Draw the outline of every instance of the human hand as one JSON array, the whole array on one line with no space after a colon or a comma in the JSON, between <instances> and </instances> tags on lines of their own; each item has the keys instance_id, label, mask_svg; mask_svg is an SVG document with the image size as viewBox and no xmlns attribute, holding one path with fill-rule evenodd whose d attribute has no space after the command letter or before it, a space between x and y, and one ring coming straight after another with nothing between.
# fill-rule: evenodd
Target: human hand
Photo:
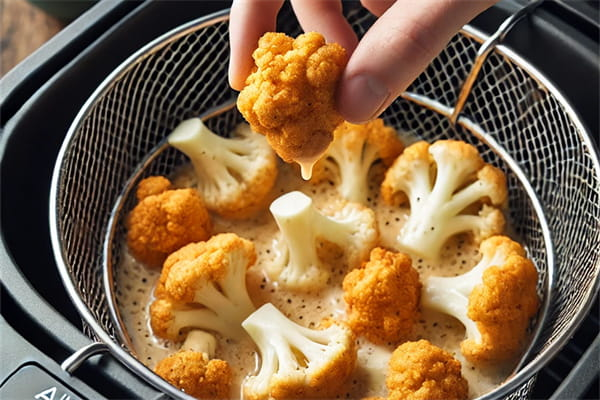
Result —
<instances>
[{"instance_id":1,"label":"human hand","mask_svg":"<svg viewBox=\"0 0 600 400\"><path fill-rule=\"evenodd\" d=\"M337 42L345 48L350 56L338 87L337 96L337 109L347 121L357 123L365 122L376 117L396 99L427 66L460 28L481 12L494 4L497 0L361 0L363 6L379 18L366 33L360 42L342 13L341 0L291 0L292 7L304 31L315 31L323 34L328 42ZM229 70L230 86L241 91L253 65L252 53L264 32L275 31L276 16L284 0L233 0L230 17L230 32L231 54Z\"/></svg>"}]
</instances>

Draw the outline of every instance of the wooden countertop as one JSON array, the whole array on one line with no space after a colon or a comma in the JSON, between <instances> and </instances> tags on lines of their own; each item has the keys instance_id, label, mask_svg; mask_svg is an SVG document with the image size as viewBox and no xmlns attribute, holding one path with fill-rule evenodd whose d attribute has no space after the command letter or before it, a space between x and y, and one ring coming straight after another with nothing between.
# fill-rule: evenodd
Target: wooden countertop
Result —
<instances>
[{"instance_id":1,"label":"wooden countertop","mask_svg":"<svg viewBox=\"0 0 600 400\"><path fill-rule=\"evenodd\" d=\"M0 77L4 75L16 65L62 29L65 24L24 0L0 0Z\"/></svg>"}]
</instances>

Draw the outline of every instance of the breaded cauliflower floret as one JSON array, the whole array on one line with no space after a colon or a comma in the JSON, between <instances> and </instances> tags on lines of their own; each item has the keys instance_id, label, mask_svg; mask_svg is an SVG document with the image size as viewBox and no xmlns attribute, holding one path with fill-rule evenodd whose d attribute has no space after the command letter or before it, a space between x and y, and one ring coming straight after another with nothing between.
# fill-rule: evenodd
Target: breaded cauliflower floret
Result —
<instances>
[{"instance_id":1,"label":"breaded cauliflower floret","mask_svg":"<svg viewBox=\"0 0 600 400\"><path fill-rule=\"evenodd\" d=\"M425 340L420 340L415 342L406 342L397 347L390 358L388 374L386 378L386 384L389 393L388 400L457 400L468 399L468 383L461 373L461 365L459 361L453 358L451 354Z\"/></svg>"},{"instance_id":2,"label":"breaded cauliflower floret","mask_svg":"<svg viewBox=\"0 0 600 400\"><path fill-rule=\"evenodd\" d=\"M321 330L310 329L299 325L290 320L271 304L267 303L248 317L242 325L257 345L261 358L259 373L246 379L243 385L244 397L249 400L304 398L331 398L338 394L355 367L356 361L356 344L351 330L346 326L334 323Z\"/></svg>"},{"instance_id":3,"label":"breaded cauliflower floret","mask_svg":"<svg viewBox=\"0 0 600 400\"><path fill-rule=\"evenodd\" d=\"M199 118L193 118L180 123L168 138L169 144L186 154L192 162L198 182L198 188L208 208L225 217L239 219L247 218L268 204L268 196L275 183L278 171L275 154L263 136L251 130L247 123L238 124L229 138L222 137L209 130Z\"/></svg>"},{"instance_id":4,"label":"breaded cauliflower floret","mask_svg":"<svg viewBox=\"0 0 600 400\"><path fill-rule=\"evenodd\" d=\"M281 196L271 204L270 209L279 227L281 236L276 246L279 254L278 258L266 268L269 276L291 289L305 290L318 290L326 284L329 275L326 259L328 254L321 254L318 250L319 245L331 252L342 249L344 263L351 269L357 266L368 257L370 251L375 245L378 238L378 232L374 212L362 204L345 202L333 205L331 215L325 215L314 206L311 198L298 191L292 191Z\"/></svg>"},{"instance_id":5,"label":"breaded cauliflower floret","mask_svg":"<svg viewBox=\"0 0 600 400\"><path fill-rule=\"evenodd\" d=\"M391 165L395 159L402 151L404 147L395 129L385 125L383 119L377 119L360 125L344 122L334 130L334 139L322 158L315 165L311 181L318 182L329 179L335 183L340 194L348 201L366 204L369 191L368 187L369 181L369 172L374 164L380 160L387 168Z\"/></svg>"},{"instance_id":6,"label":"breaded cauliflower floret","mask_svg":"<svg viewBox=\"0 0 600 400\"><path fill-rule=\"evenodd\" d=\"M171 182L166 177L158 175L160 176L151 176L140 181L137 187L136 193L136 197L138 202L149 196L159 194L170 189L171 189Z\"/></svg>"},{"instance_id":7,"label":"breaded cauliflower floret","mask_svg":"<svg viewBox=\"0 0 600 400\"><path fill-rule=\"evenodd\" d=\"M216 331L227 337L238 339L245 335L240 324L255 309L246 289L246 270L257 261L254 246L250 241L243 239L232 233L217 234L206 242L192 243L172 254L165 263L170 266L163 269L155 294L157 298L150 306L151 326L155 334L166 339L178 340L182 332L194 328Z\"/></svg>"},{"instance_id":8,"label":"breaded cauliflower floret","mask_svg":"<svg viewBox=\"0 0 600 400\"><path fill-rule=\"evenodd\" d=\"M169 187L163 179L148 178L140 183L137 195L141 199L128 216L126 221L127 237L127 243L134 257L148 266L153 267L159 267L165 259L167 255L189 243L204 240L211 236L212 228L212 222L202 199L195 190L191 189L158 190Z\"/></svg>"},{"instance_id":9,"label":"breaded cauliflower floret","mask_svg":"<svg viewBox=\"0 0 600 400\"><path fill-rule=\"evenodd\" d=\"M154 291L154 298L167 298L169 295L165 287L167 279L170 273L170 269L175 265L184 262L195 259L204 249L206 242L195 242L197 243L185 246L170 254L166 259L163 264L160 275L157 281Z\"/></svg>"},{"instance_id":10,"label":"breaded cauliflower floret","mask_svg":"<svg viewBox=\"0 0 600 400\"><path fill-rule=\"evenodd\" d=\"M155 373L173 385L190 395L199 399L226 399L230 398L230 390L232 379L232 372L230 366L226 361L218 359L209 359L206 353L187 350L181 350L167 357L159 362L154 369Z\"/></svg>"},{"instance_id":11,"label":"breaded cauliflower floret","mask_svg":"<svg viewBox=\"0 0 600 400\"><path fill-rule=\"evenodd\" d=\"M154 370L159 375L170 383L192 396L202 399L225 399L230 397L230 390L232 379L232 372L228 362L214 358L217 343L215 336L203 331L195 330L189 332L179 351L158 362Z\"/></svg>"},{"instance_id":12,"label":"breaded cauliflower floret","mask_svg":"<svg viewBox=\"0 0 600 400\"><path fill-rule=\"evenodd\" d=\"M537 313L539 302L537 291L538 273L532 262L528 259L522 246L505 236L493 236L482 242L479 249L483 257L476 266L465 274L454 277L430 277L424 284L422 295L422 305L456 317L466 327L466 338L461 344L461 351L468 360L475 364L485 364L506 361L515 357L523 348L531 318Z\"/></svg>"},{"instance_id":13,"label":"breaded cauliflower floret","mask_svg":"<svg viewBox=\"0 0 600 400\"><path fill-rule=\"evenodd\" d=\"M273 148L282 159L288 162L295 161L313 163L326 149L333 138L332 132L343 120L335 108L334 93L347 59L345 50L336 43L326 44L323 36L319 33L311 32L300 35L294 39L282 33L267 32L261 37L253 54L257 69L247 77L245 88L240 92L237 102L238 109L256 131L265 135Z\"/></svg>"},{"instance_id":14,"label":"breaded cauliflower floret","mask_svg":"<svg viewBox=\"0 0 600 400\"><path fill-rule=\"evenodd\" d=\"M411 333L417 318L421 286L418 272L412 267L411 258L402 253L396 253L378 247L371 250L370 259L359 268L352 270L343 280L344 299L347 305L348 323L355 334L364 336L370 341L377 344L396 343L407 338Z\"/></svg>"},{"instance_id":15,"label":"breaded cauliflower floret","mask_svg":"<svg viewBox=\"0 0 600 400\"><path fill-rule=\"evenodd\" d=\"M482 240L494 234L500 233L504 227L504 218L502 212L497 208L505 204L507 197L506 178L501 170L483 161L475 147L465 142L453 140L440 140L431 145L425 142L418 142L406 148L387 171L386 176L381 186L381 193L385 202L392 205L401 205L407 201L410 206L410 215L397 238L397 245L399 249L424 258L436 260L446 240L458 233L471 232L476 240Z\"/></svg>"}]
</instances>

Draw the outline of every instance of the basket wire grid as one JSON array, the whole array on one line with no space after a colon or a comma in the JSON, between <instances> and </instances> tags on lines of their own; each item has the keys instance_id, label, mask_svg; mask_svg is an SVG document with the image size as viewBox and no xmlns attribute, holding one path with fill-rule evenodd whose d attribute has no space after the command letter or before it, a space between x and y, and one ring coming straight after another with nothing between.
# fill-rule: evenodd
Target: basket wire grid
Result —
<instances>
[{"instance_id":1,"label":"basket wire grid","mask_svg":"<svg viewBox=\"0 0 600 400\"><path fill-rule=\"evenodd\" d=\"M537 343L530 354L529 371L497 393L514 399L527 397L533 385L536 371L559 349L587 311L598 288L600 228L599 164L589 137L570 108L555 89L521 59L506 49L496 49L487 58L457 123L453 124L444 110L455 104L462 84L468 76L484 37L479 32L466 30L455 36L444 50L416 80L402 97L393 103L382 115L387 123L413 136L430 141L442 138L457 138L474 144L486 159L507 173L511 205L507 216L520 239L527 247L541 274L540 292L548 299L548 285L552 285L551 307ZM89 335L107 344L114 355L149 382L174 397L190 398L158 378L131 355L110 312L111 299L107 298L103 282L103 264L108 257L116 265L119 255L116 249L104 255L106 234L110 216L125 186L144 160L181 120L199 115L236 97L227 82L228 48L228 15L224 12L186 25L152 43L133 56L108 78L84 106L72 126L59 156L54 176L51 201L52 237L59 269L69 292L84 319ZM556 254L555 279L548 273L547 245L540 220L531 199L509 163L473 132L481 132L500 146L526 175L544 209ZM139 178L151 173L167 173L184 160L178 152L166 151ZM361 36L375 19L361 7L350 7L347 17ZM227 132L240 118L235 109L209 121L216 132ZM278 29L294 36L301 32L290 8L285 8L280 14ZM413 100L417 98L429 100L430 108Z\"/></svg>"}]
</instances>

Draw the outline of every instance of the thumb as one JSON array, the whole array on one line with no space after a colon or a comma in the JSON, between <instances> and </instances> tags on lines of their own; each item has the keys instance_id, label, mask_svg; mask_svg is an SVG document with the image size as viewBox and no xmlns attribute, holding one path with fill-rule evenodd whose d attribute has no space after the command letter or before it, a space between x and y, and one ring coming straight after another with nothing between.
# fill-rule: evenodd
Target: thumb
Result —
<instances>
[{"instance_id":1,"label":"thumb","mask_svg":"<svg viewBox=\"0 0 600 400\"><path fill-rule=\"evenodd\" d=\"M410 84L426 67L463 25L493 4L495 0L398 0L382 15L363 37L349 60L338 89L337 98L338 110L348 121L358 123L367 121L376 117L406 89Z\"/></svg>"}]
</instances>

